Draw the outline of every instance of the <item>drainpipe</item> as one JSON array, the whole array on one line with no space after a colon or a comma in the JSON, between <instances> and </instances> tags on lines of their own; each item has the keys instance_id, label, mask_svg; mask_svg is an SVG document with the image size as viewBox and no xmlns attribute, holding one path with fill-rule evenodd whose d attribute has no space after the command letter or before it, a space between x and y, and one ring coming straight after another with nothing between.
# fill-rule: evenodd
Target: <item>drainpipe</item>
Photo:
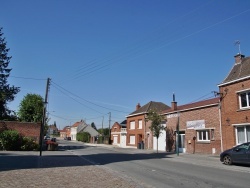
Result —
<instances>
[{"instance_id":1,"label":"drainpipe","mask_svg":"<svg viewBox=\"0 0 250 188\"><path fill-rule=\"evenodd\" d=\"M220 130L220 135L221 139L220 137L221 141L221 152L223 152L223 145L222 132L222 124L221 111L221 98L219 101L219 116Z\"/></svg>"}]
</instances>

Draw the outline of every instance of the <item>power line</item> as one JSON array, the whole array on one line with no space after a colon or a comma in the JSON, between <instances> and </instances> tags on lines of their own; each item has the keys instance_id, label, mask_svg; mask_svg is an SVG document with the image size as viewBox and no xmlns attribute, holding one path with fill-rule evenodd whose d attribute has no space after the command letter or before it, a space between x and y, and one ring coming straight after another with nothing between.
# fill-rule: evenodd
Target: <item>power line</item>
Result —
<instances>
[{"instance_id":1,"label":"power line","mask_svg":"<svg viewBox=\"0 0 250 188\"><path fill-rule=\"evenodd\" d=\"M52 82L54 85L54 87L57 86L57 89L61 91L63 93L65 94L65 93L66 92L84 101L93 105L97 106L101 108L105 108L103 109L119 112L128 114L127 113L129 112L126 112L118 110L105 107L92 102L82 98L82 97L79 96L67 90L61 86L60 86L54 82L52 80ZM66 94L66 95L72 99L83 105L87 107L87 106L81 103L75 99L70 96ZM104 114L92 108L88 107L89 108L93 110L102 114ZM66 91L64 92L62 90ZM58 89L59 88L61 89Z\"/></svg>"},{"instance_id":2,"label":"power line","mask_svg":"<svg viewBox=\"0 0 250 188\"><path fill-rule=\"evenodd\" d=\"M9 77L22 79L35 80L42 80L43 81L48 79L35 78L22 77L16 76L9 76Z\"/></svg>"}]
</instances>

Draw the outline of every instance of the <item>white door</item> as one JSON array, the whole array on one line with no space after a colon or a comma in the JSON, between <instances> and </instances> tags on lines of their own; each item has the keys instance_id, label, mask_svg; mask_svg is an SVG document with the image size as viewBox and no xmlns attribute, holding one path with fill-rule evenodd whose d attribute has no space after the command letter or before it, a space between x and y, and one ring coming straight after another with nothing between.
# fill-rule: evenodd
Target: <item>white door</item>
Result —
<instances>
[{"instance_id":1,"label":"white door","mask_svg":"<svg viewBox=\"0 0 250 188\"><path fill-rule=\"evenodd\" d=\"M121 138L120 147L126 147L126 134L121 134Z\"/></svg>"},{"instance_id":2,"label":"white door","mask_svg":"<svg viewBox=\"0 0 250 188\"><path fill-rule=\"evenodd\" d=\"M162 131L161 132L161 133L158 139L158 150L161 151L166 151L166 131L164 130ZM153 139L153 149L156 150L157 150L157 139L155 136Z\"/></svg>"},{"instance_id":3,"label":"white door","mask_svg":"<svg viewBox=\"0 0 250 188\"><path fill-rule=\"evenodd\" d=\"M115 135L114 135L113 139L114 137L113 144L116 145L117 145L118 141L118 137L119 136Z\"/></svg>"}]
</instances>

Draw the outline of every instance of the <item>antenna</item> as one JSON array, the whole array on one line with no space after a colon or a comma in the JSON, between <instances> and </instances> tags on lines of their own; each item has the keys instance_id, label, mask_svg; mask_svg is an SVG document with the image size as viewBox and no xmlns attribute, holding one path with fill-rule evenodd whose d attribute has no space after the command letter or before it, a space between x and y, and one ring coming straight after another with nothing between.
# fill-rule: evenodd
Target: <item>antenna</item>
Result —
<instances>
[{"instance_id":1,"label":"antenna","mask_svg":"<svg viewBox=\"0 0 250 188\"><path fill-rule=\"evenodd\" d=\"M239 54L241 54L240 43L239 39L238 41L237 39L234 43L235 47L237 44L239 49Z\"/></svg>"}]
</instances>

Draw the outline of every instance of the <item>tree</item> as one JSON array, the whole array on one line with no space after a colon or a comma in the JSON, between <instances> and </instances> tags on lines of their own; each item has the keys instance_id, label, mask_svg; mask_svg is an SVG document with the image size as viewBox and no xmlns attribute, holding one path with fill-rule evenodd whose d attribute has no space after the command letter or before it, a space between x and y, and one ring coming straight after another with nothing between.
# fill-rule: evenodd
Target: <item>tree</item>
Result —
<instances>
[{"instance_id":1,"label":"tree","mask_svg":"<svg viewBox=\"0 0 250 188\"><path fill-rule=\"evenodd\" d=\"M158 139L160 135L162 130L165 130L165 128L162 124L162 123L164 120L163 116L159 115L156 110L149 110L149 111L147 115L147 121L151 120L151 124L149 128L152 132L154 137L155 136L157 139L157 154L158 152Z\"/></svg>"},{"instance_id":2,"label":"tree","mask_svg":"<svg viewBox=\"0 0 250 188\"><path fill-rule=\"evenodd\" d=\"M16 119L16 116L14 111L8 109L7 104L12 101L14 100L16 94L20 91L19 87L10 86L10 84L8 84L7 80L10 75L10 73L12 69L8 68L8 66L10 62L11 56L8 56L9 49L6 47L7 43L5 42L5 38L3 38L2 28L0 28L0 120L11 120Z\"/></svg>"},{"instance_id":3,"label":"tree","mask_svg":"<svg viewBox=\"0 0 250 188\"><path fill-rule=\"evenodd\" d=\"M96 130L97 130L96 126L94 122L92 122L91 125L91 127L95 129Z\"/></svg>"},{"instance_id":4,"label":"tree","mask_svg":"<svg viewBox=\"0 0 250 188\"><path fill-rule=\"evenodd\" d=\"M44 100L43 99L40 95L36 94L27 94L23 99L20 104L19 106L18 117L21 121L32 122L41 122L43 117Z\"/></svg>"}]
</instances>

